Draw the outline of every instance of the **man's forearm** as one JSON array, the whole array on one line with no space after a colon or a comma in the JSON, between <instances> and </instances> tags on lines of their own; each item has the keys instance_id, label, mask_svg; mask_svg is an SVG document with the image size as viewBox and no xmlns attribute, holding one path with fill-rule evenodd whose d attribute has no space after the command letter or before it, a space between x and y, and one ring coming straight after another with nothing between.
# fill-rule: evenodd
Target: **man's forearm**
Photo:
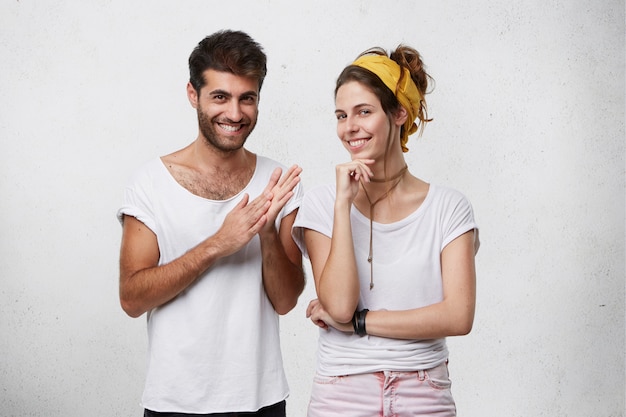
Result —
<instances>
[{"instance_id":1,"label":"man's forearm","mask_svg":"<svg viewBox=\"0 0 626 417\"><path fill-rule=\"evenodd\" d=\"M302 292L304 288L304 273L302 267L301 256L297 259L291 260L287 254L275 228L260 235L262 258L262 269L264 288L277 313L282 315L287 313L295 307L299 296Z\"/></svg>"},{"instance_id":2,"label":"man's forearm","mask_svg":"<svg viewBox=\"0 0 626 417\"><path fill-rule=\"evenodd\" d=\"M133 317L137 317L144 313L173 299L192 283L220 257L220 248L211 239L207 239L177 259L167 264L145 268L132 273L124 271L123 260L120 287L120 298L122 307L127 314Z\"/></svg>"}]
</instances>

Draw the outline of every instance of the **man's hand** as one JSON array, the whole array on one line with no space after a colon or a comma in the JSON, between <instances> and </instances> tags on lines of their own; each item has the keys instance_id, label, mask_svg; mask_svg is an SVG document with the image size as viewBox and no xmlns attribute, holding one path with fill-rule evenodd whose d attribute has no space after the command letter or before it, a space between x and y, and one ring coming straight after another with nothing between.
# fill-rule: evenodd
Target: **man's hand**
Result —
<instances>
[{"instance_id":1,"label":"man's hand","mask_svg":"<svg viewBox=\"0 0 626 417\"><path fill-rule=\"evenodd\" d=\"M293 195L293 190L300 181L300 175L302 168L296 165L292 165L285 174L281 176L283 169L277 168L273 171L268 184L264 191L263 195L269 195L271 199L271 204L267 212L267 221L261 231L269 231L274 227L277 216L284 206Z\"/></svg>"},{"instance_id":2,"label":"man's hand","mask_svg":"<svg viewBox=\"0 0 626 417\"><path fill-rule=\"evenodd\" d=\"M266 191L249 203L249 195L245 193L242 199L225 218L224 223L213 237L215 245L219 247L222 256L227 256L236 252L246 245L262 228L268 221L267 212L271 205L271 194Z\"/></svg>"}]
</instances>

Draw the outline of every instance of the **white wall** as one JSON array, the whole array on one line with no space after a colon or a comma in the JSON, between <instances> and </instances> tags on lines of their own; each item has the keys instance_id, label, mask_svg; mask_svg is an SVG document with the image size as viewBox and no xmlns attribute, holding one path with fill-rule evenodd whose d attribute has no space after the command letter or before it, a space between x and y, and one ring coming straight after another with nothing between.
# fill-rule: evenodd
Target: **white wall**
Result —
<instances>
[{"instance_id":1,"label":"white wall","mask_svg":"<svg viewBox=\"0 0 626 417\"><path fill-rule=\"evenodd\" d=\"M128 175L142 161L181 148L196 137L195 114L186 101L187 57L200 38L221 28L244 29L264 45L269 57L269 74L263 91L259 126L248 142L251 149L282 161L302 164L305 187L333 180L333 166L347 157L335 137L332 94L335 77L360 51L375 45L391 48L404 41L420 50L438 86L430 98L432 122L421 140L410 139L410 170L426 180L459 188L472 200L481 229L482 246L477 259L479 291L475 328L469 336L450 339L453 390L462 416L624 416L625 251L624 66L624 1L446 1L293 1L289 0L225 1L68 1L1 0L0 11L0 416L138 416L144 374L145 318L130 319L120 309L117 297L117 264L121 229L114 216ZM304 318L304 309L314 292L310 283L297 308L282 320L284 358L292 391L288 404L289 416L304 416L315 359L316 329Z\"/></svg>"}]
</instances>

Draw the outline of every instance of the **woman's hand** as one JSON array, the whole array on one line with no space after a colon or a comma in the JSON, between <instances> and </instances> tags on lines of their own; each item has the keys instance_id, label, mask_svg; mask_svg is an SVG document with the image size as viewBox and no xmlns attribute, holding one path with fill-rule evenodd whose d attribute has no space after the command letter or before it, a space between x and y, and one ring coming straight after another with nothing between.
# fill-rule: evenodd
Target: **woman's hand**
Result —
<instances>
[{"instance_id":1,"label":"woman's hand","mask_svg":"<svg viewBox=\"0 0 626 417\"><path fill-rule=\"evenodd\" d=\"M368 165L374 164L374 159L356 159L346 163L340 164L336 166L336 177L337 199L345 199L351 205L358 192L361 179L365 182L369 182L371 177L373 177L373 173Z\"/></svg>"},{"instance_id":2,"label":"woman's hand","mask_svg":"<svg viewBox=\"0 0 626 417\"><path fill-rule=\"evenodd\" d=\"M332 327L340 331L348 333L354 333L353 327L351 323L339 323L334 320L330 316L326 311L318 299L313 299L309 304L306 311L306 317L311 319L314 324L324 329L329 330L329 327Z\"/></svg>"}]
</instances>

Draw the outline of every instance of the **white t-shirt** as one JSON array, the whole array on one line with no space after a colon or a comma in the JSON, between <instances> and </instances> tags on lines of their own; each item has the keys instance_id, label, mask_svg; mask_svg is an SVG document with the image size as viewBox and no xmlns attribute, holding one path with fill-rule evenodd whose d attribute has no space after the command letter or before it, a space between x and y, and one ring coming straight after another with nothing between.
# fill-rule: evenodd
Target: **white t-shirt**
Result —
<instances>
[{"instance_id":1,"label":"white t-shirt","mask_svg":"<svg viewBox=\"0 0 626 417\"><path fill-rule=\"evenodd\" d=\"M147 313L148 355L146 383L141 405L153 411L195 413L211 413L255 410L284 400L289 394L283 367L279 338L279 319L263 288L260 241L256 235L246 246L233 255L220 259L190 286L171 301ZM167 264L218 231L226 216L247 192L253 200L264 190L275 167L283 166L267 158L257 156L256 170L248 185L237 195L225 201L209 200L192 194L175 180L159 158L148 163L137 172L125 190L124 204L118 213L119 219L124 214L137 218L156 234L160 253L159 264ZM299 184L293 196L280 213L276 221L277 229L282 218L297 208L302 200L302 191Z\"/></svg>"},{"instance_id":2,"label":"white t-shirt","mask_svg":"<svg viewBox=\"0 0 626 417\"><path fill-rule=\"evenodd\" d=\"M370 221L353 206L350 215L357 266L361 289L358 309L381 310L402 310L413 309L441 302L443 295L440 256L444 247L463 233L477 228L470 203L464 196L455 190L431 184L427 196L419 208L402 220L389 224L373 223L374 288L370 290L370 265L367 261L369 250ZM373 372L386 370L409 371L432 368L444 362L448 356L445 339L423 340L402 340L367 335L363 337L353 334L348 334L332 329L320 331L318 343L318 371L321 375L334 376ZM293 228L293 236L304 254L308 257L302 238L302 229L311 229L332 238L332 232L336 191L334 184L315 187L305 194Z\"/></svg>"}]
</instances>

